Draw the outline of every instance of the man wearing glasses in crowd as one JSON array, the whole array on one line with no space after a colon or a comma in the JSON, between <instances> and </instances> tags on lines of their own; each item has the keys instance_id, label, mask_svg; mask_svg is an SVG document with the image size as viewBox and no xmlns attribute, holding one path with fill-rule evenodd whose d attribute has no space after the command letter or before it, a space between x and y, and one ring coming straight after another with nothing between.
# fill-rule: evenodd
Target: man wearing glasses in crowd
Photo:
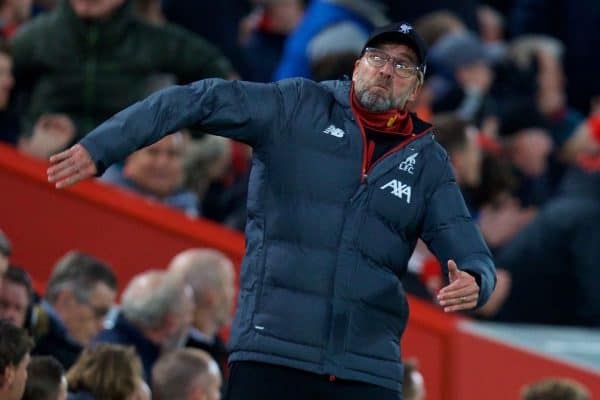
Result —
<instances>
[{"instance_id":1,"label":"man wearing glasses in crowd","mask_svg":"<svg viewBox=\"0 0 600 400\"><path fill-rule=\"evenodd\" d=\"M74 251L68 253L59 260L53 270L48 281L43 301L33 310L31 330L35 343L32 355L47 355L54 356L67 370L75 362L83 348L103 329L104 319L116 300L117 279L110 267L103 262L91 256L84 253Z\"/></svg>"},{"instance_id":2,"label":"man wearing glasses in crowd","mask_svg":"<svg viewBox=\"0 0 600 400\"><path fill-rule=\"evenodd\" d=\"M419 236L436 255L448 274L449 284L441 290L438 299L445 312L473 309L486 302L495 285L495 270L488 250L469 215L453 175L446 153L434 140L431 126L407 111L407 102L414 100L423 81L425 69L425 46L410 24L398 23L375 30L356 63L351 81L315 82L303 79L291 79L269 84L208 79L187 86L171 87L119 113L86 136L80 143L50 159L49 180L62 188L100 173L109 165L179 129L194 123L210 132L242 141L253 147L253 167L249 183L246 255L242 266L238 307L231 330L230 376L225 399L350 400L361 399L401 399L402 371L399 342L408 318L408 306L400 280Z\"/></svg>"}]
</instances>

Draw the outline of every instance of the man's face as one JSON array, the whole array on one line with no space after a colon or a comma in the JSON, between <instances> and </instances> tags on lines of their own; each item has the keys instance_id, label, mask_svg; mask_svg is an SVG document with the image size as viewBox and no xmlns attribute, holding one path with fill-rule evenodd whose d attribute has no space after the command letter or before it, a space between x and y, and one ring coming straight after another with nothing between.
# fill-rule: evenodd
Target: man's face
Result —
<instances>
[{"instance_id":1,"label":"man's face","mask_svg":"<svg viewBox=\"0 0 600 400\"><path fill-rule=\"evenodd\" d=\"M65 293L61 294L57 302L56 309L68 330L69 334L81 344L85 346L102 330L104 321L106 315L113 305L116 297L116 292L104 283L98 283L93 290L88 300L84 302L78 301L69 290Z\"/></svg>"},{"instance_id":2,"label":"man's face","mask_svg":"<svg viewBox=\"0 0 600 400\"><path fill-rule=\"evenodd\" d=\"M169 195L182 184L183 176L183 148L182 135L181 134L170 135L155 143L132 154L127 160L124 169L124 175L131 180L142 189L156 196L161 197Z\"/></svg>"},{"instance_id":3,"label":"man's face","mask_svg":"<svg viewBox=\"0 0 600 400\"><path fill-rule=\"evenodd\" d=\"M371 111L387 111L393 109L404 109L407 102L415 99L418 86L418 77L416 73L407 78L399 76L394 70L391 61L380 67L376 67L367 62L367 52L355 64L353 75L354 90L357 98L362 106ZM382 44L376 48L398 61L406 65L417 66L417 58L415 54L408 46L401 44Z\"/></svg>"},{"instance_id":4,"label":"man's face","mask_svg":"<svg viewBox=\"0 0 600 400\"><path fill-rule=\"evenodd\" d=\"M69 0L72 7L76 15L83 19L90 19L95 20L104 19L108 17L120 6L126 1L124 0Z\"/></svg>"},{"instance_id":5,"label":"man's face","mask_svg":"<svg viewBox=\"0 0 600 400\"><path fill-rule=\"evenodd\" d=\"M14 325L20 327L24 327L28 307L29 305L29 294L26 287L22 285L13 282L6 279L0 279L0 318L9 321Z\"/></svg>"},{"instance_id":6,"label":"man's face","mask_svg":"<svg viewBox=\"0 0 600 400\"><path fill-rule=\"evenodd\" d=\"M512 138L509 148L511 160L524 175L531 177L536 177L542 175L548 167L548 157L552 150L553 145L552 140L546 130L538 128L529 128L521 131Z\"/></svg>"}]
</instances>

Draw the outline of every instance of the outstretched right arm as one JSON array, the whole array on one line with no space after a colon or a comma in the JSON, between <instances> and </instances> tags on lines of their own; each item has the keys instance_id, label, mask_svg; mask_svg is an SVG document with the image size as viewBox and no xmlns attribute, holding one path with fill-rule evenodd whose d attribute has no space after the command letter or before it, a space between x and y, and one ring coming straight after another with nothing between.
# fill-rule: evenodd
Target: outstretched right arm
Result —
<instances>
[{"instance_id":1,"label":"outstretched right arm","mask_svg":"<svg viewBox=\"0 0 600 400\"><path fill-rule=\"evenodd\" d=\"M78 144L67 150L50 158L52 165L48 170L48 179L59 188L69 186L79 181L101 173L112 164L125 158L134 151L158 141L166 135L186 127L198 125L206 132L229 137L254 146L258 145L275 132L279 132L285 123L286 115L293 115L293 110L300 88L298 81L291 80L270 84L262 84L238 81L226 81L219 79L208 79L185 86L174 86L160 91L120 112L99 126L90 133Z\"/></svg>"}]
</instances>

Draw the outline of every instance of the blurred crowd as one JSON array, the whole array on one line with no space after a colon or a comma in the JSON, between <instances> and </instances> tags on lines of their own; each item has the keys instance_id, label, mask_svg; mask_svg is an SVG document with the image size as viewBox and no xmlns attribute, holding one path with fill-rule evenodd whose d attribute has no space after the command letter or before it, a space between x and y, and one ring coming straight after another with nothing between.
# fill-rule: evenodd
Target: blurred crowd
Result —
<instances>
[{"instance_id":1,"label":"blurred crowd","mask_svg":"<svg viewBox=\"0 0 600 400\"><path fill-rule=\"evenodd\" d=\"M447 151L467 204L495 258L499 282L490 303L470 316L487 320L590 326L600 326L600 270L596 265L600 233L600 80L594 75L600 65L600 7L592 0L530 0L444 1L404 2L385 0L223 0L215 2L182 0L0 0L0 140L33 157L44 159L76 142L101 122L157 89L209 77L267 82L298 76L316 80L347 79L372 28L390 21L408 20L425 39L429 48L424 88L410 110L436 126L436 138ZM111 267L89 255L73 252L58 261L43 294L34 293L27 271L9 264L10 240L0 233L1 317L27 329L33 338L33 355L53 355L53 360L41 358L30 364L30 376L52 381L62 393L66 381L73 398L144 399L150 387L158 400L186 387L170 387L169 374L188 375L187 365L202 365L197 375L185 378L215 392L226 377L226 346L216 333L228 323L233 294L231 261L213 250L191 250L176 256L166 269L148 271L128 282L118 308L114 307L117 283ZM111 167L99 180L198 217L211 219L237 230L244 230L246 189L252 154L247 146L191 127L170 135ZM435 259L421 242L411 259L404 285L413 294L432 301L446 279ZM90 377L102 370L115 370L100 387L90 387ZM187 351L183 344L209 352ZM118 390L120 394L105 394L104 390Z\"/></svg>"},{"instance_id":2,"label":"blurred crowd","mask_svg":"<svg viewBox=\"0 0 600 400\"><path fill-rule=\"evenodd\" d=\"M0 282L0 398L8 400L30 399L65 400L145 400L151 399L220 400L223 382L227 377L227 348L219 334L230 322L234 300L234 270L232 262L223 254L212 249L192 248L177 254L165 268L148 270L132 278L126 285L117 304L117 279L112 266L93 256L77 251L68 252L56 262L42 295L35 291L29 274L22 268L12 265L5 266ZM16 371L8 374L4 371L12 366Z\"/></svg>"},{"instance_id":3,"label":"blurred crowd","mask_svg":"<svg viewBox=\"0 0 600 400\"><path fill-rule=\"evenodd\" d=\"M112 266L94 256L78 251L71 251L61 257L54 266L43 295L37 292L28 273L22 268L12 265L2 265L0 281L0 399L7 400L162 400L170 399L193 400L220 400L228 377L227 346L219 334L230 324L234 297L234 270L232 262L222 253L208 248L191 248L176 254L164 268L148 270L133 277L126 285L117 303L118 282ZM520 400L591 400L588 390L578 382L559 377L549 377L522 387ZM415 358L405 361L402 397L406 400L426 400L425 379ZM5 247L2 254L9 256L10 249Z\"/></svg>"}]
</instances>

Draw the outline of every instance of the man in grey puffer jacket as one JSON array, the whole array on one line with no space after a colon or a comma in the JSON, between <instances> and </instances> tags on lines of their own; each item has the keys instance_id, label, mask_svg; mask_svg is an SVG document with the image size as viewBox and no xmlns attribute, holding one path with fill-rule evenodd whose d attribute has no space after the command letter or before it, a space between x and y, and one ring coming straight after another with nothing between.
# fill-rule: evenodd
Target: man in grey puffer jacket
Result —
<instances>
[{"instance_id":1,"label":"man in grey puffer jacket","mask_svg":"<svg viewBox=\"0 0 600 400\"><path fill-rule=\"evenodd\" d=\"M446 312L471 309L484 304L495 286L495 270L487 247L470 218L444 150L434 140L431 126L407 111L406 103L414 99L423 81L425 69L425 47L409 23L396 23L376 30L368 40L360 57L356 62L352 80L318 83L300 78L265 84L210 79L164 90L114 116L72 148L53 157L48 179L61 188L101 173L106 167L169 133L193 124L213 133L245 142L253 147L253 166L249 183L246 255L242 267L238 305L231 331L231 370L226 399L345 399L399 399L401 391L402 367L399 342L407 321L408 307L400 280L419 236L439 258L449 277L450 284L441 290L438 299Z\"/></svg>"}]
</instances>

